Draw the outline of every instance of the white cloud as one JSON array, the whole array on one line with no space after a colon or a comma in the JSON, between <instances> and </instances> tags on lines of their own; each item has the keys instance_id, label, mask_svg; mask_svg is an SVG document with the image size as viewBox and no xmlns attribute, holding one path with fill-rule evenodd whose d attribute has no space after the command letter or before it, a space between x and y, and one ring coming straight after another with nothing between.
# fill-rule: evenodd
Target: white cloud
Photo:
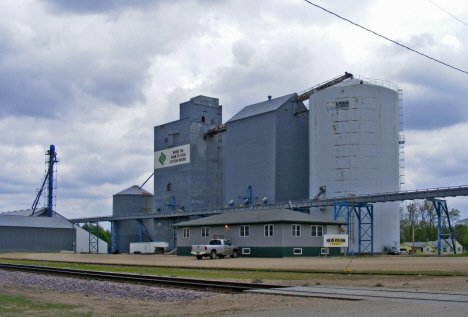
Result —
<instances>
[{"instance_id":1,"label":"white cloud","mask_svg":"<svg viewBox=\"0 0 468 317\"><path fill-rule=\"evenodd\" d=\"M61 161L58 168L58 211L69 217L111 214L112 195L132 185L141 184L152 172L153 126L179 119L178 104L200 94L219 98L224 110L224 120L228 119L244 106L264 100L269 95L276 97L302 90L348 71L354 74L394 81L404 92L407 143L406 159L408 188L460 185L464 182L467 158L464 148L468 120L466 75L442 66L375 36L302 1L158 1L157 5L150 1L110 1L69 4L55 1L10 1L0 2L4 18L0 22L0 149L2 153L0 160L0 211L29 208L44 171L44 152L55 143ZM339 14L375 31L458 67L465 67L468 53L466 27L426 1L346 1L318 3ZM468 21L468 8L458 0L443 5L463 20ZM152 192L151 182L144 186Z\"/></svg>"}]
</instances>

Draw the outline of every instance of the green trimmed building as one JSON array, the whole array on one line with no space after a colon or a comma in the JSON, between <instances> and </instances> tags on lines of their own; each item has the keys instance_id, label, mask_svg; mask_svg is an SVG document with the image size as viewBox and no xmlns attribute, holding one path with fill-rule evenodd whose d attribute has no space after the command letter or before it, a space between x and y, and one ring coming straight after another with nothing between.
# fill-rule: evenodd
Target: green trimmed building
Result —
<instances>
[{"instance_id":1,"label":"green trimmed building","mask_svg":"<svg viewBox=\"0 0 468 317\"><path fill-rule=\"evenodd\" d=\"M326 255L335 256L340 256L340 248L323 249L323 234L341 234L340 226L347 223L322 217L284 209L271 209L269 210L253 210L237 212L226 212L221 214L180 223L173 225L177 230L177 254L181 256L191 255L191 246L207 244L210 239L229 239L231 243L239 247L238 253L240 257L267 257L276 258L301 256L305 257Z\"/></svg>"}]
</instances>

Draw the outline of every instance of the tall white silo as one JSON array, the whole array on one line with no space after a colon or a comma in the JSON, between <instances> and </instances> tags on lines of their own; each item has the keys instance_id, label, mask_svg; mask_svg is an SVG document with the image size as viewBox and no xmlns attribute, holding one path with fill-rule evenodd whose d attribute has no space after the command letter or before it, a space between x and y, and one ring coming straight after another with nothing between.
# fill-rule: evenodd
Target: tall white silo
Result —
<instances>
[{"instance_id":1,"label":"tall white silo","mask_svg":"<svg viewBox=\"0 0 468 317\"><path fill-rule=\"evenodd\" d=\"M310 199L316 195L320 186L326 186L326 193L320 197L333 197L399 191L399 131L398 108L398 88L389 82L357 79L353 79L312 94L309 101L310 133L309 145L310 149ZM383 252L386 247L399 242L399 202L394 202L374 204L374 252ZM358 220L355 217L349 220L355 224L350 227L350 250L358 251ZM317 209L317 213L330 217L334 215L334 207L327 207L323 210Z\"/></svg>"}]
</instances>

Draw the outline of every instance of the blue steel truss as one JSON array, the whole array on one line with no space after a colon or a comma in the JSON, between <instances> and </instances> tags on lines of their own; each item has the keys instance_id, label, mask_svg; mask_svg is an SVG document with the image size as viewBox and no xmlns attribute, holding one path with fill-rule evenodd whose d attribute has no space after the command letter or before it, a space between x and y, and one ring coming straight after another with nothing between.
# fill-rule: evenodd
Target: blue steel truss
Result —
<instances>
[{"instance_id":1,"label":"blue steel truss","mask_svg":"<svg viewBox=\"0 0 468 317\"><path fill-rule=\"evenodd\" d=\"M92 234L91 231L91 225L94 223L89 222L88 222L89 242L89 253L94 253L98 254L99 252L99 242L98 244L99 237L98 239L99 233L99 228L98 223L95 223L96 225L96 235Z\"/></svg>"},{"instance_id":2,"label":"blue steel truss","mask_svg":"<svg viewBox=\"0 0 468 317\"><path fill-rule=\"evenodd\" d=\"M338 203L334 204L334 219L337 220L341 217L344 218L345 222L349 224L349 219L353 212L358 220L358 237L359 241L358 246L358 254L360 255L366 252L373 256L373 204L365 204L345 202L343 203ZM346 233L349 234L349 225L345 225L346 229ZM346 250L346 254L349 255L349 246Z\"/></svg>"},{"instance_id":3,"label":"blue steel truss","mask_svg":"<svg viewBox=\"0 0 468 317\"><path fill-rule=\"evenodd\" d=\"M111 236L110 234L111 253L113 253L118 250L118 226L116 221L111 221Z\"/></svg>"},{"instance_id":4,"label":"blue steel truss","mask_svg":"<svg viewBox=\"0 0 468 317\"><path fill-rule=\"evenodd\" d=\"M441 239L443 239L446 243L454 252L456 255L456 249L453 237L453 233L449 215L446 200L431 199L427 199L427 201L431 201L436 211L438 219L438 255L442 254L441 253Z\"/></svg>"},{"instance_id":5,"label":"blue steel truss","mask_svg":"<svg viewBox=\"0 0 468 317\"><path fill-rule=\"evenodd\" d=\"M143 237L146 237L150 242L154 242L153 241L151 237L144 224L142 219L136 219L140 225L140 242L144 242L142 240Z\"/></svg>"}]
</instances>

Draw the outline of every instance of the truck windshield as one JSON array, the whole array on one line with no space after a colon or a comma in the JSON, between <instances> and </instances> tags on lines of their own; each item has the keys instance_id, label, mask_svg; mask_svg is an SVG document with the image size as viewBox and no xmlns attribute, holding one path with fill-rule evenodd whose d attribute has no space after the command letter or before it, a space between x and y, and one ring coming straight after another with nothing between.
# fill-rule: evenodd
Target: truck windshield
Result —
<instances>
[{"instance_id":1,"label":"truck windshield","mask_svg":"<svg viewBox=\"0 0 468 317\"><path fill-rule=\"evenodd\" d=\"M221 241L219 240L211 240L209 243L209 245L221 245Z\"/></svg>"}]
</instances>

